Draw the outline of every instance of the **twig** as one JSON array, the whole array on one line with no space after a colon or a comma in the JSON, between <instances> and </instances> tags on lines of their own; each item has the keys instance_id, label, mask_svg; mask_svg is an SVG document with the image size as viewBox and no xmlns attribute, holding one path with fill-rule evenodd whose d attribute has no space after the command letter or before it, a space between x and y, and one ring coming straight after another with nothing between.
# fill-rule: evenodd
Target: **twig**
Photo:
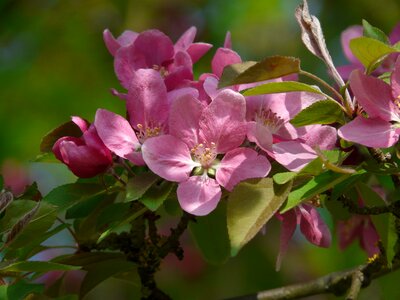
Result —
<instances>
[{"instance_id":1,"label":"twig","mask_svg":"<svg viewBox=\"0 0 400 300\"><path fill-rule=\"evenodd\" d=\"M66 228L70 233L74 240L77 245L79 245L77 236L76 235L72 230L70 227L70 224L67 223L59 217L55 218L62 224L66 225Z\"/></svg>"},{"instance_id":2,"label":"twig","mask_svg":"<svg viewBox=\"0 0 400 300\"><path fill-rule=\"evenodd\" d=\"M361 270L358 270L354 272L352 276L352 281L346 300L353 300L357 299L359 293L361 289L364 279L364 275Z\"/></svg>"}]
</instances>

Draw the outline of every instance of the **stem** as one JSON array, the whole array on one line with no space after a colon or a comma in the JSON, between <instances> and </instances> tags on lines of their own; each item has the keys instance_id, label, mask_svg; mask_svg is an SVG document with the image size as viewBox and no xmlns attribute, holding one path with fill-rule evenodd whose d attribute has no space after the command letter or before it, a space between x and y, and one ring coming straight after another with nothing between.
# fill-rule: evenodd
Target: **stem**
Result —
<instances>
[{"instance_id":1,"label":"stem","mask_svg":"<svg viewBox=\"0 0 400 300\"><path fill-rule=\"evenodd\" d=\"M115 170L111 168L109 172L110 172L110 173L114 178L125 186L128 184L114 171Z\"/></svg>"},{"instance_id":2,"label":"stem","mask_svg":"<svg viewBox=\"0 0 400 300\"><path fill-rule=\"evenodd\" d=\"M361 270L358 270L354 272L352 276L352 281L346 300L353 300L357 299L359 293L361 289L363 281L364 281L364 275Z\"/></svg>"},{"instance_id":3,"label":"stem","mask_svg":"<svg viewBox=\"0 0 400 300\"><path fill-rule=\"evenodd\" d=\"M66 228L70 233L74 240L77 246L78 245L79 245L77 236L76 235L70 227L70 224L67 223L59 217L55 218L62 224L66 225Z\"/></svg>"}]
</instances>

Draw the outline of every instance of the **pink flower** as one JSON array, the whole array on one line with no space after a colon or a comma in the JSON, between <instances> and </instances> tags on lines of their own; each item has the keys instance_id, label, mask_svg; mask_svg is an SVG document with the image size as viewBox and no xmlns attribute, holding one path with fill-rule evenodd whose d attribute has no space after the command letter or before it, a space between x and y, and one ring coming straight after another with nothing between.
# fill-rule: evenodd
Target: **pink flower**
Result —
<instances>
[{"instance_id":1,"label":"pink flower","mask_svg":"<svg viewBox=\"0 0 400 300\"><path fill-rule=\"evenodd\" d=\"M358 69L362 69L364 68L362 64L354 55L351 50L349 46L351 40L363 36L363 27L359 25L351 26L341 33L341 42L343 51L345 56L350 63L350 64L338 67L337 69L344 80L348 80L352 71ZM383 63L378 69L374 71L374 75L378 75L382 74L391 70L399 54L393 53L384 59ZM393 45L400 41L400 23L398 23L393 29L389 37L389 42Z\"/></svg>"},{"instance_id":2,"label":"pink flower","mask_svg":"<svg viewBox=\"0 0 400 300\"><path fill-rule=\"evenodd\" d=\"M9 189L10 189L13 194L17 196L23 193L28 185L30 185L33 181L26 166L19 162L15 160L11 159L6 159L2 164L0 173L2 174L4 182L4 186Z\"/></svg>"},{"instance_id":3,"label":"pink flower","mask_svg":"<svg viewBox=\"0 0 400 300\"><path fill-rule=\"evenodd\" d=\"M338 133L343 139L364 145L369 147L386 148L391 146L398 142L400 131L400 59L398 59L391 76L391 83L390 85L383 81L374 77L365 75L359 70L354 71L350 77L350 86L358 103L362 106L363 110L368 114L368 118L360 115L339 129Z\"/></svg>"},{"instance_id":4,"label":"pink flower","mask_svg":"<svg viewBox=\"0 0 400 300\"><path fill-rule=\"evenodd\" d=\"M177 191L178 199L183 210L195 215L205 215L211 212L217 205L221 197L221 186L231 191L236 184L245 179L263 177L267 175L270 169L270 165L267 159L251 149L240 147L246 137L245 108L245 101L243 95L229 90L220 93L209 106L204 106L199 100L190 95L185 95L175 100L171 108L169 124L169 134L147 139L142 146L143 157L147 165L153 172L167 180L179 183Z\"/></svg>"},{"instance_id":5,"label":"pink flower","mask_svg":"<svg viewBox=\"0 0 400 300\"><path fill-rule=\"evenodd\" d=\"M247 135L249 140L255 143L283 166L292 171L298 171L318 156L312 148L317 146L321 149L332 149L336 141L336 130L332 127L328 126L314 125L296 128L289 123L290 119L302 110L311 104L320 99L319 95L303 92L294 92L269 95L247 97L247 107L248 131Z\"/></svg>"},{"instance_id":6,"label":"pink flower","mask_svg":"<svg viewBox=\"0 0 400 300\"><path fill-rule=\"evenodd\" d=\"M282 259L288 248L288 244L296 229L297 225L300 225L300 229L302 233L308 241L317 246L326 248L330 246L331 242L331 233L316 209L312 206L307 204L302 204L285 213L277 216L282 222L282 229L280 243L280 248L276 264L276 269L279 271Z\"/></svg>"},{"instance_id":7,"label":"pink flower","mask_svg":"<svg viewBox=\"0 0 400 300\"><path fill-rule=\"evenodd\" d=\"M112 156L110 152L98 136L95 126L93 124L89 126L87 122L81 118L77 117L72 117L72 121L82 130L83 134L81 138L65 136L59 139L53 146L53 151L57 159L58 159L68 166L68 167L76 176L84 178L92 177L104 172L112 165Z\"/></svg>"},{"instance_id":8,"label":"pink flower","mask_svg":"<svg viewBox=\"0 0 400 300\"><path fill-rule=\"evenodd\" d=\"M168 126L169 108L171 103L175 98L185 94L189 94L198 95L196 90L188 88L178 89L167 93L164 81L159 73L151 69L139 69L132 76L132 82L127 96L126 103L129 121L118 115L104 109L100 109L96 112L95 123L99 136L107 147L118 156L129 160L137 165L144 165L141 150L141 145L148 138L168 133Z\"/></svg>"},{"instance_id":9,"label":"pink flower","mask_svg":"<svg viewBox=\"0 0 400 300\"><path fill-rule=\"evenodd\" d=\"M366 251L369 257L379 253L378 242L380 238L369 216L355 215L349 219L344 221L338 221L337 226L337 231L339 239L339 246L341 250L342 250L349 246L354 240L359 239L360 246Z\"/></svg>"},{"instance_id":10,"label":"pink flower","mask_svg":"<svg viewBox=\"0 0 400 300\"><path fill-rule=\"evenodd\" d=\"M211 44L201 43L193 43L196 32L196 27L190 27L174 45L168 36L161 32L155 29L145 31L139 34L131 31L126 31L119 37L116 40L109 31L105 30L103 35L106 45L110 52L114 57L114 67L116 74L122 85L128 90L134 73L140 69L153 69L159 72L164 79L168 90L172 90L185 84L185 81L193 80L192 65L211 48ZM115 93L119 96L124 97L124 94Z\"/></svg>"}]
</instances>

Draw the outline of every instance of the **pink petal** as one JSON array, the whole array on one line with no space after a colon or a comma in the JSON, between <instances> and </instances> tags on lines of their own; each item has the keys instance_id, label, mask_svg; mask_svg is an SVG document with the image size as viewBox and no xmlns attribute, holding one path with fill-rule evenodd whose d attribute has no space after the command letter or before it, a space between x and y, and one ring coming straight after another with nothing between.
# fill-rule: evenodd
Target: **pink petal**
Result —
<instances>
[{"instance_id":1,"label":"pink petal","mask_svg":"<svg viewBox=\"0 0 400 300\"><path fill-rule=\"evenodd\" d=\"M186 50L193 42L196 35L197 30L195 26L191 26L187 31L185 31L175 44L175 48L178 50Z\"/></svg>"},{"instance_id":2,"label":"pink petal","mask_svg":"<svg viewBox=\"0 0 400 300\"><path fill-rule=\"evenodd\" d=\"M223 72L224 67L231 64L239 63L242 61L239 55L234 51L230 49L226 48L218 48L218 49L212 60L212 72L220 78Z\"/></svg>"},{"instance_id":3,"label":"pink petal","mask_svg":"<svg viewBox=\"0 0 400 300\"><path fill-rule=\"evenodd\" d=\"M301 231L308 241L320 247L329 247L331 243L331 235L329 229L323 220L320 216L318 212L314 207L304 204L298 207L302 216L300 226Z\"/></svg>"},{"instance_id":4,"label":"pink petal","mask_svg":"<svg viewBox=\"0 0 400 300\"><path fill-rule=\"evenodd\" d=\"M177 192L178 200L182 209L191 214L199 216L207 215L216 208L219 201L221 197L221 189L217 182L213 179L209 178L206 176L191 176L187 181L181 182L178 186Z\"/></svg>"},{"instance_id":5,"label":"pink petal","mask_svg":"<svg viewBox=\"0 0 400 300\"><path fill-rule=\"evenodd\" d=\"M364 75L361 71L357 70L350 75L350 86L357 100L372 119L378 117L386 121L400 121L400 116L396 113L397 109L392 99L391 87L383 81L374 77Z\"/></svg>"},{"instance_id":6,"label":"pink petal","mask_svg":"<svg viewBox=\"0 0 400 300\"><path fill-rule=\"evenodd\" d=\"M311 126L307 126L307 133L300 138L309 146L313 148L318 147L322 150L330 150L334 148L336 144L337 138L337 131L334 127L330 126L313 125Z\"/></svg>"},{"instance_id":7,"label":"pink petal","mask_svg":"<svg viewBox=\"0 0 400 300\"><path fill-rule=\"evenodd\" d=\"M364 145L370 147L383 148L387 148L393 145L398 141L400 132L399 132L392 127L391 123L378 118L374 119L367 119L363 117L359 116L352 121L341 127L338 131L338 135L343 139Z\"/></svg>"},{"instance_id":8,"label":"pink petal","mask_svg":"<svg viewBox=\"0 0 400 300\"><path fill-rule=\"evenodd\" d=\"M188 146L183 142L177 138L171 135L163 135L147 139L142 146L142 150L143 158L147 165L154 173L167 180L177 182L182 182L189 178L189 176L193 168L200 165L192 160Z\"/></svg>"},{"instance_id":9,"label":"pink petal","mask_svg":"<svg viewBox=\"0 0 400 300\"><path fill-rule=\"evenodd\" d=\"M393 99L400 99L400 59L399 57L396 61L394 69L391 75L391 81L392 93ZM400 112L399 114L398 113L400 119ZM399 109L398 112L400 109L400 107Z\"/></svg>"},{"instance_id":10,"label":"pink petal","mask_svg":"<svg viewBox=\"0 0 400 300\"><path fill-rule=\"evenodd\" d=\"M287 142L281 142L273 145L273 155L276 161L291 171L295 171L296 172L300 170L310 162L318 157L315 152L312 148L305 144L297 141L289 141Z\"/></svg>"},{"instance_id":11,"label":"pink petal","mask_svg":"<svg viewBox=\"0 0 400 300\"><path fill-rule=\"evenodd\" d=\"M363 27L359 25L354 25L356 26L351 26L341 33L341 42L344 53L349 62L355 63L359 61L358 60L353 54L351 50L349 45L351 40L355 38L357 38L363 36Z\"/></svg>"},{"instance_id":12,"label":"pink petal","mask_svg":"<svg viewBox=\"0 0 400 300\"><path fill-rule=\"evenodd\" d=\"M249 140L249 141L254 142L262 149L265 151L272 151L273 140L273 136L269 128L269 127L263 125L258 122L248 122L247 128L247 136Z\"/></svg>"},{"instance_id":13,"label":"pink petal","mask_svg":"<svg viewBox=\"0 0 400 300\"><path fill-rule=\"evenodd\" d=\"M58 139L54 144L52 148L52 150L56 158L61 161L65 163L65 162L60 150L60 145L65 142L71 142L78 146L85 145L84 140L81 138L66 136Z\"/></svg>"},{"instance_id":14,"label":"pink petal","mask_svg":"<svg viewBox=\"0 0 400 300\"><path fill-rule=\"evenodd\" d=\"M63 161L75 175L79 177L86 178L92 177L104 172L112 165L112 161L111 157L103 156L100 152L93 148L83 145L78 145L71 141L62 141L59 146Z\"/></svg>"},{"instance_id":15,"label":"pink petal","mask_svg":"<svg viewBox=\"0 0 400 300\"><path fill-rule=\"evenodd\" d=\"M267 158L262 155L258 155L258 153L252 149L248 148L237 148L226 153L217 169L216 176L217 182L231 192L235 185L244 180L251 178L263 178L269 173L271 166Z\"/></svg>"},{"instance_id":16,"label":"pink petal","mask_svg":"<svg viewBox=\"0 0 400 300\"><path fill-rule=\"evenodd\" d=\"M146 64L147 68L151 68L154 66L164 66L164 64L173 58L174 54L174 46L170 38L160 31L154 29L145 31L139 34L134 43L134 53L135 57L143 57Z\"/></svg>"},{"instance_id":17,"label":"pink petal","mask_svg":"<svg viewBox=\"0 0 400 300\"><path fill-rule=\"evenodd\" d=\"M389 36L390 43L393 45L399 41L400 41L400 23L397 23L393 29Z\"/></svg>"},{"instance_id":18,"label":"pink petal","mask_svg":"<svg viewBox=\"0 0 400 300\"><path fill-rule=\"evenodd\" d=\"M168 106L171 107L173 102L178 98L185 95L190 95L195 98L197 99L199 96L199 92L196 88L190 87L185 87L176 89L173 90L168 92L167 95L168 102Z\"/></svg>"},{"instance_id":19,"label":"pink petal","mask_svg":"<svg viewBox=\"0 0 400 300\"><path fill-rule=\"evenodd\" d=\"M72 116L72 118L71 118L74 123L80 128L82 132L84 132L88 130L89 124L86 120L77 116Z\"/></svg>"},{"instance_id":20,"label":"pink petal","mask_svg":"<svg viewBox=\"0 0 400 300\"><path fill-rule=\"evenodd\" d=\"M357 69L362 70L364 69L363 65L359 62L358 63L348 64L349 65L338 66L337 69L341 77L342 77L344 81L348 81L349 77L352 72L353 71Z\"/></svg>"},{"instance_id":21,"label":"pink petal","mask_svg":"<svg viewBox=\"0 0 400 300\"><path fill-rule=\"evenodd\" d=\"M164 79L164 81L168 91L185 86L187 86L187 82L193 80L192 61L188 53L182 51L178 51L175 55L173 63L168 66L168 75Z\"/></svg>"},{"instance_id":22,"label":"pink petal","mask_svg":"<svg viewBox=\"0 0 400 300\"><path fill-rule=\"evenodd\" d=\"M133 48L134 44L126 47L120 48L116 53L114 59L114 67L115 73L121 84L125 89L128 89L133 75L137 66L137 62L134 61L134 57L132 55Z\"/></svg>"},{"instance_id":23,"label":"pink petal","mask_svg":"<svg viewBox=\"0 0 400 300\"><path fill-rule=\"evenodd\" d=\"M291 239L296 229L297 225L297 218L296 213L294 209L292 209L285 213L281 215L280 215L282 219L282 223L280 241L280 245L279 252L276 263L276 270L279 271L283 257L285 254L287 250L289 242Z\"/></svg>"},{"instance_id":24,"label":"pink petal","mask_svg":"<svg viewBox=\"0 0 400 300\"><path fill-rule=\"evenodd\" d=\"M200 135L203 140L210 143L213 142L216 144L218 153L223 153L236 148L242 144L246 136L247 128L245 121L245 116L246 106L244 97L240 94L230 90L225 90L220 92L216 98L209 105L203 112L200 122Z\"/></svg>"},{"instance_id":25,"label":"pink petal","mask_svg":"<svg viewBox=\"0 0 400 300\"><path fill-rule=\"evenodd\" d=\"M378 245L380 238L373 224L369 218L368 216L363 225L362 226L360 242L362 247L367 253L369 257L371 257L380 252Z\"/></svg>"},{"instance_id":26,"label":"pink petal","mask_svg":"<svg viewBox=\"0 0 400 300\"><path fill-rule=\"evenodd\" d=\"M364 217L362 216L355 215L350 218L351 219L346 220L342 220L338 221L337 226L337 231L339 242L339 247L342 251L343 250L349 246L354 240L360 236Z\"/></svg>"},{"instance_id":27,"label":"pink petal","mask_svg":"<svg viewBox=\"0 0 400 300\"><path fill-rule=\"evenodd\" d=\"M96 113L95 120L94 124L101 139L107 147L109 149L119 156L128 159L132 153L139 151L140 147L140 144L132 128L127 120L120 116L104 109L98 109Z\"/></svg>"},{"instance_id":28,"label":"pink petal","mask_svg":"<svg viewBox=\"0 0 400 300\"><path fill-rule=\"evenodd\" d=\"M190 148L192 148L199 143L198 137L199 133L199 126L200 118L204 109L204 107L200 101L199 101L191 95L184 95L175 100L172 105L170 114L169 125L169 133L174 136L178 138L186 144Z\"/></svg>"},{"instance_id":29,"label":"pink petal","mask_svg":"<svg viewBox=\"0 0 400 300\"><path fill-rule=\"evenodd\" d=\"M132 44L138 35L136 32L130 31L129 30L125 31L116 39L114 37L111 32L107 29L103 31L103 38L107 48L112 56L115 56L116 52L122 47L128 46L128 45Z\"/></svg>"},{"instance_id":30,"label":"pink petal","mask_svg":"<svg viewBox=\"0 0 400 300\"><path fill-rule=\"evenodd\" d=\"M127 103L127 109L132 127L139 129L137 124L141 124L144 128L161 126L162 124L166 123L168 116L168 110L169 110L166 87L161 76L157 71L150 69L139 69L133 74L131 83L128 94Z\"/></svg>"},{"instance_id":31,"label":"pink petal","mask_svg":"<svg viewBox=\"0 0 400 300\"><path fill-rule=\"evenodd\" d=\"M191 58L193 64L194 63L195 63L209 51L212 47L212 45L207 43L203 43L199 42L200 43L194 43L190 45L187 49L187 51Z\"/></svg>"},{"instance_id":32,"label":"pink petal","mask_svg":"<svg viewBox=\"0 0 400 300\"><path fill-rule=\"evenodd\" d=\"M219 92L218 87L219 80L215 77L212 76L208 76L204 81L203 87L208 96L213 100L215 99Z\"/></svg>"},{"instance_id":33,"label":"pink petal","mask_svg":"<svg viewBox=\"0 0 400 300\"><path fill-rule=\"evenodd\" d=\"M232 49L231 33L228 31L227 31L224 42L224 46L223 47L225 48Z\"/></svg>"}]
</instances>

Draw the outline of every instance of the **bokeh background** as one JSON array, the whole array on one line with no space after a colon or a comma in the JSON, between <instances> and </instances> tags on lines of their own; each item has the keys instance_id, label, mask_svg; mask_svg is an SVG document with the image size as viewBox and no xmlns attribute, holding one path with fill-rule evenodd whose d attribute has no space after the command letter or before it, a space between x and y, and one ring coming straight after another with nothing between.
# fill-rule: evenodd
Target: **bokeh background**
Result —
<instances>
[{"instance_id":1,"label":"bokeh background","mask_svg":"<svg viewBox=\"0 0 400 300\"><path fill-rule=\"evenodd\" d=\"M114 75L112 59L103 44L102 31L108 27L116 36L127 28L138 32L151 28L158 28L175 40L188 28L193 25L198 28L197 41L205 41L215 45L208 55L201 59L196 68L197 74L209 70L211 58L216 48L222 45L227 30L231 31L234 49L239 52L244 60L258 60L267 56L279 54L301 57L303 69L317 74L326 78L324 64L307 52L300 39L300 32L294 17L294 10L301 0L133 0L129 1L93 0L0 0L0 165L20 161L26 168L37 170L54 168L45 164L35 165L29 164L39 153L40 139L51 129L77 115L92 121L97 108L104 108L123 114L125 105L108 91L113 87L120 89L119 83ZM212 266L202 260L187 236L187 256L183 264L170 258L158 276L161 287L175 299L219 299L246 294L320 276L326 273L356 265L366 260L366 255L355 245L343 252L339 251L335 240L330 250L318 249L304 242L299 234L293 241L279 273L273 271L279 242L279 223L274 221L266 228L266 234L257 236L238 256L222 266ZM359 24L363 18L388 33L400 19L400 2L396 0L377 1L373 0L309 0L311 12L318 16L323 26L328 46L338 66L345 63L340 44L340 32L350 25ZM138 294L138 288L115 280L109 280L92 292L87 299L135 299ZM395 273L379 280L361 294L361 299L400 299L400 290L397 285L400 279L400 274ZM58 180L52 172L49 181L66 180L64 173L57 173ZM332 299L328 296L318 296L309 299Z\"/></svg>"}]
</instances>

